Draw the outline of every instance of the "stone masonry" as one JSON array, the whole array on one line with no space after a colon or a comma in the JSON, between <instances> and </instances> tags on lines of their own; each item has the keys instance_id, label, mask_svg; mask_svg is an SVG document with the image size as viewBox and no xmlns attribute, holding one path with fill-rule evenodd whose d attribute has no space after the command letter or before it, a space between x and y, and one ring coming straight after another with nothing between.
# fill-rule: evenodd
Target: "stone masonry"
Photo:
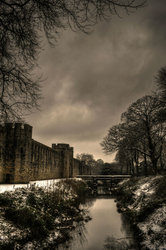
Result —
<instances>
[{"instance_id":1,"label":"stone masonry","mask_svg":"<svg viewBox=\"0 0 166 250\"><path fill-rule=\"evenodd\" d=\"M27 183L32 180L52 179L59 178L67 178L74 177L81 174L90 174L90 168L78 160L73 158L73 148L68 145L70 144L52 144L52 148L45 145L32 139L32 126L27 124L15 123L5 123L4 125L0 125L0 183Z\"/></svg>"}]
</instances>

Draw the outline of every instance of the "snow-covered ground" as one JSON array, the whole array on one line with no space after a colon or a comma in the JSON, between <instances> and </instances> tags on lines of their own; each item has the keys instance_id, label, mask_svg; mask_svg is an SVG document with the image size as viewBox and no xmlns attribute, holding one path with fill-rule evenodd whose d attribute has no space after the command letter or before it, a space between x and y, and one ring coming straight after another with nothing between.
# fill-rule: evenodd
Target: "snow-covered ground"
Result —
<instances>
[{"instance_id":1,"label":"snow-covered ground","mask_svg":"<svg viewBox=\"0 0 166 250\"><path fill-rule=\"evenodd\" d=\"M153 213L143 222L138 224L138 226L143 233L145 238L143 242L143 244L151 250L166 250L166 226L165 228L166 220L166 205L165 205L160 208L159 208Z\"/></svg>"},{"instance_id":2,"label":"snow-covered ground","mask_svg":"<svg viewBox=\"0 0 166 250\"><path fill-rule=\"evenodd\" d=\"M166 202L165 204L166 199L164 190L158 189L161 191L156 191L161 183L166 183L166 176L155 176L151 177L141 178L131 184L127 185L127 182L118 184L119 186L124 193L127 192L132 194L131 202L125 203L125 209L122 202L122 211L126 211L130 212L135 215L137 227L140 229L142 237L142 249L155 250L166 250Z\"/></svg>"},{"instance_id":3,"label":"snow-covered ground","mask_svg":"<svg viewBox=\"0 0 166 250\"><path fill-rule=\"evenodd\" d=\"M32 181L28 182L30 183L24 184L0 184L0 193L2 193L6 191L14 191L18 188L28 188L32 186L42 187L49 188L61 180L63 179L51 179L50 180L46 180Z\"/></svg>"}]
</instances>

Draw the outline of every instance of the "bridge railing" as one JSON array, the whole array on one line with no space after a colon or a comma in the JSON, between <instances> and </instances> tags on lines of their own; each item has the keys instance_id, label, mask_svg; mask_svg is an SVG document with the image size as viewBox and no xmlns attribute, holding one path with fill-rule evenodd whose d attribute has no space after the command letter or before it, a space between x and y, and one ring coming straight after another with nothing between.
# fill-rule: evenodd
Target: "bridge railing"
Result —
<instances>
[{"instance_id":1,"label":"bridge railing","mask_svg":"<svg viewBox=\"0 0 166 250\"><path fill-rule=\"evenodd\" d=\"M131 178L131 175L77 175L76 178L89 179L120 179Z\"/></svg>"}]
</instances>

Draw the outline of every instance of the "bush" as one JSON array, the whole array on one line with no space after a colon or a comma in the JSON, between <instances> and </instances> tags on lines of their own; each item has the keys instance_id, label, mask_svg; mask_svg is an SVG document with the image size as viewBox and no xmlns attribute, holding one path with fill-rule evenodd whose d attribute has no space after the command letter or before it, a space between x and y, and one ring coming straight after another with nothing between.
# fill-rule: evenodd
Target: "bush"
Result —
<instances>
[{"instance_id":1,"label":"bush","mask_svg":"<svg viewBox=\"0 0 166 250\"><path fill-rule=\"evenodd\" d=\"M86 183L82 181L73 179L67 179L64 181L62 181L59 183L67 186L70 188L72 188L72 189L76 195L80 197L80 198L83 197L87 196L88 192L87 192L89 189Z\"/></svg>"},{"instance_id":2,"label":"bush","mask_svg":"<svg viewBox=\"0 0 166 250\"><path fill-rule=\"evenodd\" d=\"M155 195L161 198L162 198L166 199L166 176L164 176L158 180L156 181L158 181L158 185L155 186L157 186L155 191Z\"/></svg>"},{"instance_id":3,"label":"bush","mask_svg":"<svg viewBox=\"0 0 166 250\"><path fill-rule=\"evenodd\" d=\"M74 197L75 198L70 200L70 205L78 208L80 203L84 203L85 202L85 198L89 196L91 192L90 189L86 183L80 180L71 179L67 179L59 182L58 185L59 186L61 187L63 185L65 190L69 193L73 193ZM62 191L61 196L63 196L64 195Z\"/></svg>"},{"instance_id":4,"label":"bush","mask_svg":"<svg viewBox=\"0 0 166 250\"><path fill-rule=\"evenodd\" d=\"M45 224L45 227L49 230L53 230L54 228L55 222L54 224L54 219L50 214L46 213L45 215L44 213L43 220Z\"/></svg>"},{"instance_id":5,"label":"bush","mask_svg":"<svg viewBox=\"0 0 166 250\"><path fill-rule=\"evenodd\" d=\"M23 227L27 227L31 226L32 223L35 218L35 215L33 211L28 207L18 208L12 207L10 207L5 210L5 217L9 220L13 221L14 223L22 226Z\"/></svg>"},{"instance_id":6,"label":"bush","mask_svg":"<svg viewBox=\"0 0 166 250\"><path fill-rule=\"evenodd\" d=\"M34 206L36 206L37 203L35 194L31 192L31 193L28 194L26 201L27 205Z\"/></svg>"},{"instance_id":7,"label":"bush","mask_svg":"<svg viewBox=\"0 0 166 250\"><path fill-rule=\"evenodd\" d=\"M33 221L33 223L32 223L30 228L31 230L32 237L35 238L39 239L47 236L49 231L48 230L46 227L45 221L40 217L39 218L35 218Z\"/></svg>"},{"instance_id":8,"label":"bush","mask_svg":"<svg viewBox=\"0 0 166 250\"><path fill-rule=\"evenodd\" d=\"M32 237L36 238L40 238L47 235L48 233L48 229L47 231L46 225L48 225L48 219L45 224L45 222L40 214L37 214L35 211L28 207L19 208L11 207L12 208L7 208L5 211L5 215L6 219L10 220L15 223L15 224L20 226L23 228L30 228L32 235Z\"/></svg>"},{"instance_id":9,"label":"bush","mask_svg":"<svg viewBox=\"0 0 166 250\"><path fill-rule=\"evenodd\" d=\"M8 242L6 243L0 243L0 249L3 250L13 250L14 248L14 242Z\"/></svg>"},{"instance_id":10,"label":"bush","mask_svg":"<svg viewBox=\"0 0 166 250\"><path fill-rule=\"evenodd\" d=\"M161 204L157 198L156 200L152 200L148 201L145 205L144 203L144 206L142 206L138 214L137 219L140 222L144 221L144 220L158 208L161 207Z\"/></svg>"},{"instance_id":11,"label":"bush","mask_svg":"<svg viewBox=\"0 0 166 250\"><path fill-rule=\"evenodd\" d=\"M86 197L87 193L88 187L83 181L78 181L69 179L60 181L55 187L53 191L48 190L47 192L41 188L33 188L33 190L20 189L14 192L0 195L0 202L1 206L5 206L4 213L4 217L8 220L12 221L14 224L22 229L27 229L28 234L26 234L25 241L27 240L27 237L31 239L39 239L44 238L48 235L49 231L54 229L57 223L61 222L61 226L65 225L66 222L68 225L72 225L73 221L79 220L83 220L83 213L79 214L79 207L82 197ZM15 239L15 243L20 240ZM10 248L9 244L7 249L11 249ZM58 219L56 222L56 217ZM1 250L1 244L0 247Z\"/></svg>"},{"instance_id":12,"label":"bush","mask_svg":"<svg viewBox=\"0 0 166 250\"><path fill-rule=\"evenodd\" d=\"M1 194L0 195L0 206L11 206L13 203L13 198L10 193L6 192Z\"/></svg>"}]
</instances>

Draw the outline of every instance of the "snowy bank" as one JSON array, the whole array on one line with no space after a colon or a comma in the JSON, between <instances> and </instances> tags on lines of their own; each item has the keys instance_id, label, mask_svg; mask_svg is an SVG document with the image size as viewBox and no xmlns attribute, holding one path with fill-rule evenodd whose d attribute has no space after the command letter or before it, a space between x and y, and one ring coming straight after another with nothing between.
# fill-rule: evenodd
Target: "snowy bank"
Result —
<instances>
[{"instance_id":1,"label":"snowy bank","mask_svg":"<svg viewBox=\"0 0 166 250\"><path fill-rule=\"evenodd\" d=\"M49 188L50 189L54 187L54 185L60 181L66 180L64 179L66 178L63 178L59 179L52 179L42 180L30 181L29 183L23 184L0 184L0 193L2 193L8 191L14 191L18 188L31 188L32 186L41 187L47 189ZM76 180L78 181L83 179L77 178L69 178L68 179L72 180Z\"/></svg>"},{"instance_id":2,"label":"snowy bank","mask_svg":"<svg viewBox=\"0 0 166 250\"><path fill-rule=\"evenodd\" d=\"M61 180L64 180L62 179L48 179L50 180L46 180L30 181L29 183L25 184L0 184L0 193L2 193L6 191L14 191L18 188L31 188L29 187L34 186L46 188L50 187L49 188Z\"/></svg>"},{"instance_id":3,"label":"snowy bank","mask_svg":"<svg viewBox=\"0 0 166 250\"><path fill-rule=\"evenodd\" d=\"M117 204L119 211L123 212L130 221L136 230L136 233L139 239L141 249L158 250L166 250L166 187L166 176L152 176L150 177L132 178L129 180L119 184L117 188L114 191L117 196L118 201Z\"/></svg>"}]
</instances>

